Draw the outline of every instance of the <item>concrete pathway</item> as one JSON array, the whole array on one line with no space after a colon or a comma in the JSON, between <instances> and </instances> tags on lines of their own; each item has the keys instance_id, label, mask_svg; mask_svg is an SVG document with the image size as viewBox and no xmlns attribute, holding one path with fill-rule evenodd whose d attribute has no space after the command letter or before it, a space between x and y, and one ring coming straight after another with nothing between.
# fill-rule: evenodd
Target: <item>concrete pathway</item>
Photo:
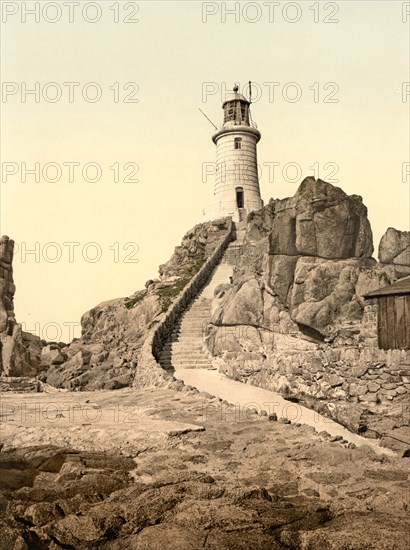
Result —
<instances>
[{"instance_id":1,"label":"concrete pathway","mask_svg":"<svg viewBox=\"0 0 410 550\"><path fill-rule=\"evenodd\" d=\"M238 410L245 414L251 407L259 411L264 410L269 414L276 413L279 418L284 418L314 427L318 432L325 431L332 436L341 436L347 441L359 446L367 445L377 452L394 456L394 452L379 445L378 440L368 439L353 433L336 422L302 405L285 400L282 396L272 391L233 380L214 370L196 369L177 369L174 374L176 378L182 380L186 385L190 385L201 391L207 392L230 403L235 404Z\"/></svg>"}]
</instances>

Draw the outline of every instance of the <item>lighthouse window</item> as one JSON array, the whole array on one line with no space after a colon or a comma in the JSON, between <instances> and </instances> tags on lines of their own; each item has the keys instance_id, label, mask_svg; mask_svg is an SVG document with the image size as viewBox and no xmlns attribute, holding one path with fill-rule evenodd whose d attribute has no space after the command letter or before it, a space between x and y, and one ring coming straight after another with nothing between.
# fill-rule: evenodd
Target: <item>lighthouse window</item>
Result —
<instances>
[{"instance_id":1,"label":"lighthouse window","mask_svg":"<svg viewBox=\"0 0 410 550\"><path fill-rule=\"evenodd\" d=\"M235 120L235 112L233 108L230 108L225 110L225 118L224 122L231 121L231 120Z\"/></svg>"},{"instance_id":2,"label":"lighthouse window","mask_svg":"<svg viewBox=\"0 0 410 550\"><path fill-rule=\"evenodd\" d=\"M235 144L235 149L241 149L241 138L235 138L234 142Z\"/></svg>"}]
</instances>

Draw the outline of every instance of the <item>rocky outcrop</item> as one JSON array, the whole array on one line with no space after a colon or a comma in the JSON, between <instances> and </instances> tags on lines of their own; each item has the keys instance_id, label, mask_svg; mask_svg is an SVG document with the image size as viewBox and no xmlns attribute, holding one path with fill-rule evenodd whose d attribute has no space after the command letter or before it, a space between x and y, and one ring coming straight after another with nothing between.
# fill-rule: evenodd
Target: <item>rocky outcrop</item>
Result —
<instances>
[{"instance_id":1,"label":"rocky outcrop","mask_svg":"<svg viewBox=\"0 0 410 550\"><path fill-rule=\"evenodd\" d=\"M367 210L359 196L347 196L342 190L323 181L307 178L300 186L294 197L281 200L271 200L268 206L249 215L243 254L239 257L232 292L226 294L221 304L223 315L213 321L217 324L237 324L262 325L275 329L263 313L265 300L270 300L303 329L308 329L324 337L330 336L344 320L359 320L363 313L363 294L378 287L385 285L398 276L394 266L378 266L371 256L373 251L371 227L367 218Z\"/></svg>"},{"instance_id":2,"label":"rocky outcrop","mask_svg":"<svg viewBox=\"0 0 410 550\"><path fill-rule=\"evenodd\" d=\"M400 231L390 227L382 237L379 246L378 256L380 263L400 265L410 267L410 231Z\"/></svg>"},{"instance_id":3,"label":"rocky outcrop","mask_svg":"<svg viewBox=\"0 0 410 550\"><path fill-rule=\"evenodd\" d=\"M218 220L197 225L185 235L180 246L176 247L171 259L159 268L160 279L146 281L145 288L126 298L120 298L103 302L84 314L81 320L82 330L81 338L64 347L54 345L45 349L42 356L42 363L47 369L44 379L47 383L64 389L79 390L118 389L132 384L134 379L143 344L150 334L166 315L171 305L201 268L228 231L228 220Z\"/></svg>"},{"instance_id":4,"label":"rocky outcrop","mask_svg":"<svg viewBox=\"0 0 410 550\"><path fill-rule=\"evenodd\" d=\"M16 288L13 279L13 269L12 265L14 245L14 241L7 236L3 236L0 240L0 375L9 377L34 376L41 371L40 362L40 358L42 343L38 337L29 333L23 331L21 325L16 322L13 300Z\"/></svg>"},{"instance_id":5,"label":"rocky outcrop","mask_svg":"<svg viewBox=\"0 0 410 550\"><path fill-rule=\"evenodd\" d=\"M14 245L14 241L10 240L8 236L2 236L0 240L0 333L11 332L13 324L15 324L15 319L13 299L14 299L15 287L13 279L13 271L12 264Z\"/></svg>"},{"instance_id":6,"label":"rocky outcrop","mask_svg":"<svg viewBox=\"0 0 410 550\"><path fill-rule=\"evenodd\" d=\"M243 249L238 257L232 285L224 285L223 292L216 293L213 302L211 324L208 331L207 344L220 370L231 377L299 398L309 403L324 401L332 405L326 412L340 421L342 403L350 402L351 418L342 420L350 429L358 429L357 421L366 407L384 414L392 402L402 402L409 394L410 352L383 352L377 348L376 312L364 300L363 295L391 283L410 272L408 267L394 263L378 263L372 257L372 235L366 209L360 197L346 195L342 190L322 181L307 177L292 198L271 201L266 207L249 215ZM386 260L402 258L405 248L405 234L394 230L388 230L395 245L390 245L390 256L381 256Z\"/></svg>"},{"instance_id":7,"label":"rocky outcrop","mask_svg":"<svg viewBox=\"0 0 410 550\"><path fill-rule=\"evenodd\" d=\"M248 219L248 238L257 241L267 235L269 240L269 254L292 256L310 256L328 259L359 258L370 258L373 252L372 234L367 215L367 210L359 196L347 196L342 190L323 181L309 177L303 181L294 197L280 200L271 200L265 208L251 214Z\"/></svg>"}]
</instances>

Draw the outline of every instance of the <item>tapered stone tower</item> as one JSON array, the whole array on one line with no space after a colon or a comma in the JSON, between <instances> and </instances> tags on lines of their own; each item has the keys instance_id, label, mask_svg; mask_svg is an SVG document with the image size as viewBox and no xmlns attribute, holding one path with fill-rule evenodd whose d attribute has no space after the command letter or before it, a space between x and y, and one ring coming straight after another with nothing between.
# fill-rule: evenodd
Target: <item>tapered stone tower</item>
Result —
<instances>
[{"instance_id":1,"label":"tapered stone tower","mask_svg":"<svg viewBox=\"0 0 410 550\"><path fill-rule=\"evenodd\" d=\"M216 145L216 171L213 202L207 213L208 219L215 219L231 215L234 221L242 221L248 213L262 208L263 204L260 194L257 161L257 145L262 135L251 121L250 112L250 102L242 95L238 93L238 87L234 86L233 93L227 96L222 106L224 111L224 119L222 127L211 137Z\"/></svg>"}]
</instances>

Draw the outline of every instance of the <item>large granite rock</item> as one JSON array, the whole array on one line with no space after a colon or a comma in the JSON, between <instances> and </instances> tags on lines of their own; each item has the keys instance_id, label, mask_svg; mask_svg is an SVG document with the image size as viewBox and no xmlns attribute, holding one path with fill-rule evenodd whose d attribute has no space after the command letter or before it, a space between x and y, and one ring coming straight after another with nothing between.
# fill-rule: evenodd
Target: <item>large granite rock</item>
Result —
<instances>
[{"instance_id":1,"label":"large granite rock","mask_svg":"<svg viewBox=\"0 0 410 550\"><path fill-rule=\"evenodd\" d=\"M268 293L276 297L278 306L295 322L304 329L313 330L315 335L330 336L345 320L358 321L363 314L363 294L389 283L406 274L406 268L395 263L380 265L371 257L373 250L371 227L367 217L367 210L359 196L347 196L343 190L323 181L309 177L302 182L294 197L270 201L268 205L248 216L244 247L239 257L232 290L218 303L219 313L212 321L216 324L227 325L244 324L264 326L276 331L266 316L254 313ZM390 257L403 258L405 247L405 234L391 230L390 241L394 241L393 251Z\"/></svg>"},{"instance_id":2,"label":"large granite rock","mask_svg":"<svg viewBox=\"0 0 410 550\"><path fill-rule=\"evenodd\" d=\"M407 266L410 266L410 231L400 231L390 227L382 237L379 246L378 256L381 263L390 264L395 264Z\"/></svg>"},{"instance_id":3,"label":"large granite rock","mask_svg":"<svg viewBox=\"0 0 410 550\"><path fill-rule=\"evenodd\" d=\"M341 189L321 180L309 177L302 182L294 197L278 200L271 200L267 206L249 216L248 237L253 240L257 240L269 234L269 253L290 256L298 255L319 257L328 259L359 258L370 258L373 252L372 234L367 215L367 208L363 205L361 197L356 195L348 196Z\"/></svg>"},{"instance_id":4,"label":"large granite rock","mask_svg":"<svg viewBox=\"0 0 410 550\"><path fill-rule=\"evenodd\" d=\"M297 260L293 284L289 302L292 319L298 323L312 328L323 333L339 320L347 319L356 320L360 319L363 313L363 307L359 297L356 293L356 285L360 274L366 273L366 268L371 268L371 261L362 261L354 259L337 261L325 260L318 258L304 257Z\"/></svg>"}]
</instances>

